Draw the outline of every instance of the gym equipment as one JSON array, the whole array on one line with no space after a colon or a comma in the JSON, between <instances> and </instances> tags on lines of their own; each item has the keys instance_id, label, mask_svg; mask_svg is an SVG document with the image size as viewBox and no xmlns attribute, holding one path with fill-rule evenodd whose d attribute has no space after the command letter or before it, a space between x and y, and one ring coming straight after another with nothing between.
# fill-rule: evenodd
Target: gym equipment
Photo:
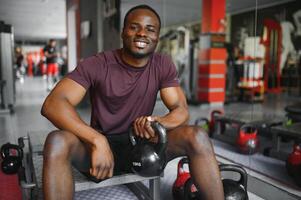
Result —
<instances>
[{"instance_id":1,"label":"gym equipment","mask_svg":"<svg viewBox=\"0 0 301 200\"><path fill-rule=\"evenodd\" d=\"M215 122L217 125L216 127L221 126L218 124L228 124L231 126L239 126L239 127L245 124L251 124L255 126L256 128L265 129L269 129L280 124L282 124L285 119L285 117L278 115L269 115L262 111L251 112L249 111L245 111L243 112L239 112L227 113L223 115L216 115L215 118ZM218 134L222 134L220 130L216 130L215 133Z\"/></svg>"},{"instance_id":2,"label":"gym equipment","mask_svg":"<svg viewBox=\"0 0 301 200\"><path fill-rule=\"evenodd\" d=\"M1 97L0 107L1 109L5 109L5 101L3 93L5 85L6 85L6 81L4 80L0 80L0 99Z\"/></svg>"},{"instance_id":3,"label":"gym equipment","mask_svg":"<svg viewBox=\"0 0 301 200\"><path fill-rule=\"evenodd\" d=\"M240 100L251 102L256 101L264 101L264 83L263 79L265 48L260 42L260 37L246 37L244 40L244 56L239 58L239 62L241 62L242 66L242 73L239 81L238 86L240 90Z\"/></svg>"},{"instance_id":4,"label":"gym equipment","mask_svg":"<svg viewBox=\"0 0 301 200\"><path fill-rule=\"evenodd\" d=\"M168 53L172 58L177 69L180 84L185 94L188 99L192 96L192 92L190 88L191 77L190 64L190 36L191 34L189 29L185 26L180 26L176 28L168 30L166 33L161 36L160 37L160 44L158 47L158 51L162 53Z\"/></svg>"},{"instance_id":5,"label":"gym equipment","mask_svg":"<svg viewBox=\"0 0 301 200\"><path fill-rule=\"evenodd\" d=\"M297 185L301 187L301 149L300 144L294 144L293 150L289 155L286 162L286 168L288 173L293 179Z\"/></svg>"},{"instance_id":6,"label":"gym equipment","mask_svg":"<svg viewBox=\"0 0 301 200\"><path fill-rule=\"evenodd\" d=\"M285 141L281 138L288 138L296 143L301 140L301 122L297 122L299 123L293 123L289 126L285 125L281 125L275 126L271 128L272 140L272 145L270 148L266 148L265 151L265 155L268 156L276 158L281 160L286 161L288 157L288 152L283 149L281 149L282 142Z\"/></svg>"},{"instance_id":7,"label":"gym equipment","mask_svg":"<svg viewBox=\"0 0 301 200\"><path fill-rule=\"evenodd\" d=\"M1 103L3 108L0 109L0 114L5 114L15 112L13 108L15 103L15 78L13 70L14 69L13 64L13 54L14 56L13 45L14 41L13 40L13 29L11 25L5 24L5 23L1 21L0 24L0 79L2 82L5 81L5 85L1 84L2 89L1 90L1 94L2 98Z\"/></svg>"},{"instance_id":8,"label":"gym equipment","mask_svg":"<svg viewBox=\"0 0 301 200\"><path fill-rule=\"evenodd\" d=\"M201 199L200 195L196 187L193 182L192 178L191 177L185 182L184 189L184 198L182 199L187 200L197 200Z\"/></svg>"},{"instance_id":9,"label":"gym equipment","mask_svg":"<svg viewBox=\"0 0 301 200\"><path fill-rule=\"evenodd\" d=\"M240 166L236 165L224 164L220 164L219 167L221 172L224 171L229 171L236 172L240 174L240 179L237 181L230 179L224 179L222 180L224 189L225 200L234 200L232 199L239 200L248 200L247 187L247 172Z\"/></svg>"},{"instance_id":10,"label":"gym equipment","mask_svg":"<svg viewBox=\"0 0 301 200\"><path fill-rule=\"evenodd\" d=\"M183 200L184 198L184 186L187 181L190 177L190 175L189 171L185 171L184 169L184 165L189 163L189 161L187 157L183 157L178 163L178 166L177 177L173 185L172 192L174 200Z\"/></svg>"},{"instance_id":11,"label":"gym equipment","mask_svg":"<svg viewBox=\"0 0 301 200\"><path fill-rule=\"evenodd\" d=\"M214 110L211 112L211 116L209 126L209 133L210 137L212 137L216 130L216 118L219 117L220 117L224 114L220 111L218 110ZM220 133L223 134L226 129L225 123L222 122L218 125L220 125Z\"/></svg>"},{"instance_id":12,"label":"gym equipment","mask_svg":"<svg viewBox=\"0 0 301 200\"><path fill-rule=\"evenodd\" d=\"M122 195L122 198L127 199L134 199L136 198L146 200L151 200L153 199L160 200L160 176L148 177L144 177L131 173L116 175L110 178L97 183L90 180L76 169L72 167L72 173L74 176L74 198L79 199L83 192L89 195L89 199L99 199L100 197L96 195L103 191L104 187L114 186L118 185L121 187L125 187L130 190L130 195L118 190L114 190L116 195ZM24 199L38 200L43 199L42 190L42 181L43 151L44 142L47 136L47 132L41 131L28 132L28 135L20 138L25 146L23 149L24 153L22 164L22 168L20 170L19 177L20 185ZM144 185L144 182L148 184L149 188Z\"/></svg>"},{"instance_id":13,"label":"gym equipment","mask_svg":"<svg viewBox=\"0 0 301 200\"><path fill-rule=\"evenodd\" d=\"M285 107L285 110L287 114L287 117L292 120L293 123L300 122L301 122L301 111L300 106L301 108L301 103L296 103L298 104L289 105Z\"/></svg>"},{"instance_id":14,"label":"gym equipment","mask_svg":"<svg viewBox=\"0 0 301 200\"><path fill-rule=\"evenodd\" d=\"M239 173L240 177L238 181L230 179L222 179L222 184L223 182L225 200L248 200L247 187L247 173L242 167L238 165L228 164L220 164L219 167L220 171L228 171L235 172ZM201 199L200 195L190 176L185 182L184 187L184 197L179 193L178 192L180 198L175 198L173 199L184 200L196 200Z\"/></svg>"},{"instance_id":15,"label":"gym equipment","mask_svg":"<svg viewBox=\"0 0 301 200\"><path fill-rule=\"evenodd\" d=\"M9 174L13 174L17 173L22 164L23 152L22 148L20 146L13 144L7 143L1 146L1 156L3 160L1 164L1 168L4 173Z\"/></svg>"},{"instance_id":16,"label":"gym equipment","mask_svg":"<svg viewBox=\"0 0 301 200\"><path fill-rule=\"evenodd\" d=\"M158 122L152 122L151 125L154 130L159 137L159 140L157 144L148 141L144 139L136 139L134 135L133 130L131 130L129 136L130 136L130 140L133 146L133 148L130 154L131 162L131 167L132 171L141 176L147 177L160 175L163 171L166 165L165 150L167 146L167 137L165 128Z\"/></svg>"},{"instance_id":17,"label":"gym equipment","mask_svg":"<svg viewBox=\"0 0 301 200\"><path fill-rule=\"evenodd\" d=\"M202 128L208 133L210 132L209 127L210 122L209 121L207 118L198 118L194 121L196 122L194 123L196 126L200 126Z\"/></svg>"},{"instance_id":18,"label":"gym equipment","mask_svg":"<svg viewBox=\"0 0 301 200\"><path fill-rule=\"evenodd\" d=\"M255 126L248 124L246 124L239 128L239 133L237 136L236 140L236 144L238 148L239 152L243 153L244 154L253 154L257 152L259 148L259 140L257 134L257 129Z\"/></svg>"},{"instance_id":19,"label":"gym equipment","mask_svg":"<svg viewBox=\"0 0 301 200\"><path fill-rule=\"evenodd\" d=\"M265 47L265 54L264 81L264 86L266 87L263 89L269 93L277 93L281 92L280 81L281 76L280 73L280 62L282 43L281 45L282 38L281 29L281 25L276 21L272 19L265 19L263 23L264 27L263 28L263 35L261 38L261 42Z\"/></svg>"}]
</instances>

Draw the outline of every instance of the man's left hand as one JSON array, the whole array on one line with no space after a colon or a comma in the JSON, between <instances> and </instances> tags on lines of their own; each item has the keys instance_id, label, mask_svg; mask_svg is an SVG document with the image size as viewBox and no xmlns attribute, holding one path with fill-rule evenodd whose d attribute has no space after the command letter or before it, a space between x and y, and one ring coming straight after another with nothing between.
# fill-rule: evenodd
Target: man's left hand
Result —
<instances>
[{"instance_id":1,"label":"man's left hand","mask_svg":"<svg viewBox=\"0 0 301 200\"><path fill-rule=\"evenodd\" d=\"M153 116L141 116L143 117L138 117L134 122L134 130L136 135L142 138L151 139L151 138L155 138L156 136L155 132L151 126L151 122L156 121L157 121L157 117Z\"/></svg>"}]
</instances>

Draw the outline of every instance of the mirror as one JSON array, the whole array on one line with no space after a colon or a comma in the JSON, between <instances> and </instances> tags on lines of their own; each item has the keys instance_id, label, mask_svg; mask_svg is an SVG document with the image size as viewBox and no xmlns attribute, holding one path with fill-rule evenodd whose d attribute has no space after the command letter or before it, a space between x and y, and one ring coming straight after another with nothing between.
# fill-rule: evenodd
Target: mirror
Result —
<instances>
[{"instance_id":1,"label":"mirror","mask_svg":"<svg viewBox=\"0 0 301 200\"><path fill-rule=\"evenodd\" d=\"M208 70L213 70L214 66L207 68L201 65L208 64L202 59L200 51L204 48L207 35L202 32L202 23L207 23L204 19L173 24L166 24L173 13L168 11L173 10L181 15L185 10L176 5L171 9L169 0L162 0L161 5L161 15L163 23L160 39L157 51L168 54L171 56L178 70L181 85L189 102L191 116L190 123L199 125L208 130L217 156L219 161L236 163L246 168L253 178L261 179L274 187L278 187L286 191L290 188L290 195L300 195L298 188L300 184L300 171L291 176L292 169L287 170L287 160L297 160L301 163L300 155L299 136L301 130L298 124L300 107L294 103L300 102L301 90L301 68L300 59L301 37L300 2L294 1L287 1L281 2L271 1L267 3L255 0L250 1L226 0L226 8L225 17L220 22L224 29L220 34L210 34L210 44L213 49L224 48L226 52L224 77L225 76L224 103L215 105L214 100L208 104L200 94L200 90L218 90L218 80L223 78L222 71L208 73ZM204 3L196 6L189 11L192 13L199 12ZM218 63L218 59L210 59L209 63ZM254 192L255 185L250 185L250 190ZM208 81L209 76L213 79Z\"/></svg>"}]
</instances>

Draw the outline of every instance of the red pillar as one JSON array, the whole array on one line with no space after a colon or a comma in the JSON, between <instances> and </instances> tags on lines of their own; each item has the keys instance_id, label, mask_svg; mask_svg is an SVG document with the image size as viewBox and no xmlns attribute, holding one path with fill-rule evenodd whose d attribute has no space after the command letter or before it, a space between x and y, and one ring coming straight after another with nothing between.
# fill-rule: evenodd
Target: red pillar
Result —
<instances>
[{"instance_id":1,"label":"red pillar","mask_svg":"<svg viewBox=\"0 0 301 200\"><path fill-rule=\"evenodd\" d=\"M224 47L225 37L225 0L203 0L202 11L202 25L201 29L200 42L200 49L198 61L199 61L198 76L198 87L197 96L200 102L216 103L224 103L225 99L225 81L226 59L227 53Z\"/></svg>"}]
</instances>

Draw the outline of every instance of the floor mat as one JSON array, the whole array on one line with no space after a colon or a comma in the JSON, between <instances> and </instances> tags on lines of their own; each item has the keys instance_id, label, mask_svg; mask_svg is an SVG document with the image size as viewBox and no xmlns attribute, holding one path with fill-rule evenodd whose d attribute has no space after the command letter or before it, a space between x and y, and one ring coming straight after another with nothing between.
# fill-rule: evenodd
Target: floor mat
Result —
<instances>
[{"instance_id":1,"label":"floor mat","mask_svg":"<svg viewBox=\"0 0 301 200\"><path fill-rule=\"evenodd\" d=\"M22 198L22 194L21 189L18 182L18 177L15 173L15 175L8 175L3 173L0 167L0 199L3 200L21 200ZM2 162L0 159L0 163Z\"/></svg>"}]
</instances>

